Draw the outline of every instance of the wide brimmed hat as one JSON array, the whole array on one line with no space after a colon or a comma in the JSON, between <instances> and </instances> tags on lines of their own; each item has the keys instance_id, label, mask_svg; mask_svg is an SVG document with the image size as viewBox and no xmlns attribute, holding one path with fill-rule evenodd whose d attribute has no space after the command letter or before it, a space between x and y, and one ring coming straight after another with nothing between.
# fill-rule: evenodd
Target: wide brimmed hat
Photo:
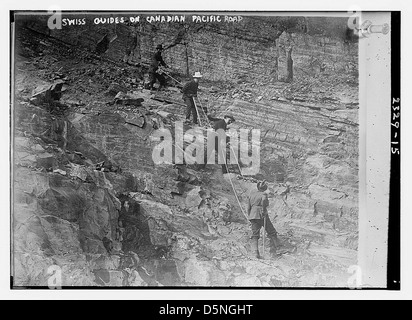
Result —
<instances>
[{"instance_id":1,"label":"wide brimmed hat","mask_svg":"<svg viewBox=\"0 0 412 320\"><path fill-rule=\"evenodd\" d=\"M196 71L194 75L193 74L193 78L201 78L204 76L202 75L201 74L201 73L197 71Z\"/></svg>"}]
</instances>

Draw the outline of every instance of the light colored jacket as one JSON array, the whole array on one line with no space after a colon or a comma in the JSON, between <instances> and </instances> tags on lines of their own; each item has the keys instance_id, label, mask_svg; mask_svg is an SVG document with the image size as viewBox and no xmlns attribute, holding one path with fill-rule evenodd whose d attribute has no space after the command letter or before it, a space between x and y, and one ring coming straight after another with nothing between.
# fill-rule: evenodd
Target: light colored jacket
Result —
<instances>
[{"instance_id":1,"label":"light colored jacket","mask_svg":"<svg viewBox=\"0 0 412 320\"><path fill-rule=\"evenodd\" d=\"M267 208L269 204L268 197L266 193L258 190L254 190L249 193L247 204L247 210L248 218L249 220L256 219L263 219L263 216L267 214Z\"/></svg>"}]
</instances>

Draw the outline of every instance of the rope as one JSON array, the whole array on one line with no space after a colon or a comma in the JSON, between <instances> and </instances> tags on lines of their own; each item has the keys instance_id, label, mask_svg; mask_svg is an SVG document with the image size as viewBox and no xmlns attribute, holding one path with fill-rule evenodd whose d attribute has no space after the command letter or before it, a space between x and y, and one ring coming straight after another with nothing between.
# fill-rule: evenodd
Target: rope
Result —
<instances>
[{"instance_id":1,"label":"rope","mask_svg":"<svg viewBox=\"0 0 412 320\"><path fill-rule=\"evenodd\" d=\"M249 220L243 209L239 199L236 191L234 185L230 176L230 173L227 165L226 158L226 154L223 154L223 149L222 152L225 164L226 170L228 174L229 180L234 193L236 199L243 215L245 216L246 220Z\"/></svg>"},{"instance_id":2,"label":"rope","mask_svg":"<svg viewBox=\"0 0 412 320\"><path fill-rule=\"evenodd\" d=\"M234 151L232 146L230 146L230 150L231 150L235 158L237 165L239 169L240 174L242 177L243 180L244 178L244 177L241 170L237 157Z\"/></svg>"},{"instance_id":3,"label":"rope","mask_svg":"<svg viewBox=\"0 0 412 320\"><path fill-rule=\"evenodd\" d=\"M200 126L202 126L200 117L196 103L194 97L192 97L192 98L194 104L198 119Z\"/></svg>"},{"instance_id":4,"label":"rope","mask_svg":"<svg viewBox=\"0 0 412 320\"><path fill-rule=\"evenodd\" d=\"M245 179L242 173L238 160L232 146L230 146L232 152L235 158L240 174L241 175L243 180L245 180ZM248 190L244 190L242 193L242 196L246 191Z\"/></svg>"},{"instance_id":5,"label":"rope","mask_svg":"<svg viewBox=\"0 0 412 320\"><path fill-rule=\"evenodd\" d=\"M163 73L172 79L176 82L181 85L184 85L166 72L167 71L161 70L162 72Z\"/></svg>"}]
</instances>

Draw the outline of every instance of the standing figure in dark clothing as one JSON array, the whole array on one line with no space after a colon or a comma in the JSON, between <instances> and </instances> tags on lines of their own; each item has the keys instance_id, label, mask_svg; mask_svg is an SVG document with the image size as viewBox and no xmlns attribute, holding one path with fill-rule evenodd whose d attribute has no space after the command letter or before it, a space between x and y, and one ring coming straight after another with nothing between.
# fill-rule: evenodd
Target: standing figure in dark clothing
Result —
<instances>
[{"instance_id":1,"label":"standing figure in dark clothing","mask_svg":"<svg viewBox=\"0 0 412 320\"><path fill-rule=\"evenodd\" d=\"M193 119L193 123L196 124L198 123L196 108L193 99L198 96L197 95L199 80L202 76L199 72L195 72L194 76L193 74L193 79L185 84L181 90L183 94L182 99L184 100L187 107L186 110L186 122L190 122L190 115L192 114Z\"/></svg>"},{"instance_id":2,"label":"standing figure in dark clothing","mask_svg":"<svg viewBox=\"0 0 412 320\"><path fill-rule=\"evenodd\" d=\"M225 132L230 124L236 121L234 117L229 115L225 115L223 119L214 118L208 115L208 119L215 122L214 123L213 128L216 133L218 133L218 130L222 130ZM218 157L219 158L218 154L219 152L219 144L220 142L218 134L215 138L214 145L215 153ZM225 133L223 138L224 144L225 142L225 148L230 139L226 136L226 133ZM222 165L222 173L226 175L227 171L226 165L224 162ZM225 161L227 161L226 153L226 149L221 149L224 150L224 156L226 157ZM203 168L205 168L205 167L207 163L207 159L206 158Z\"/></svg>"},{"instance_id":3,"label":"standing figure in dark clothing","mask_svg":"<svg viewBox=\"0 0 412 320\"><path fill-rule=\"evenodd\" d=\"M260 237L260 229L264 226L270 240L270 252L273 258L276 256L276 250L279 245L279 241L277 236L277 232L270 220L268 215L267 208L269 204L268 197L265 192L268 187L266 181L257 183L257 190L252 190L248 197L247 208L247 212L248 218L251 223L251 230L252 232L250 245L253 256L257 258L261 258L258 248L258 240Z\"/></svg>"},{"instance_id":4,"label":"standing figure in dark clothing","mask_svg":"<svg viewBox=\"0 0 412 320\"><path fill-rule=\"evenodd\" d=\"M226 132L228 125L229 125L235 121L234 117L229 115L225 115L224 118L219 120L214 123L213 127L216 133L220 128ZM227 170L227 163L226 164L222 164L222 173L224 174L228 173ZM216 137L215 140L215 150L217 154L218 152L218 137ZM226 146L229 141L229 139L226 135L225 140ZM227 162L226 152L226 150L225 149L225 154L224 156L226 157L225 162Z\"/></svg>"},{"instance_id":5,"label":"standing figure in dark clothing","mask_svg":"<svg viewBox=\"0 0 412 320\"><path fill-rule=\"evenodd\" d=\"M159 81L160 85L158 89L159 90L166 85L166 80L164 76L162 74L158 73L158 70L159 66L164 66L162 67L168 68L162 57L163 46L160 44L156 46L156 52L152 55L151 64L149 69L150 81L149 85L149 89L152 90L155 88L153 87L157 80Z\"/></svg>"}]
</instances>

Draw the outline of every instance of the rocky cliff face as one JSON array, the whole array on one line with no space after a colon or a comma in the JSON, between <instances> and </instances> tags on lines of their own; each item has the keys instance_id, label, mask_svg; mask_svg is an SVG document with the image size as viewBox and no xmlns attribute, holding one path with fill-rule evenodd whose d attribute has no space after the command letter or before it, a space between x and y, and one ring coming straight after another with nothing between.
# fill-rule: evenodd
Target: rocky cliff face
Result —
<instances>
[{"instance_id":1,"label":"rocky cliff face","mask_svg":"<svg viewBox=\"0 0 412 320\"><path fill-rule=\"evenodd\" d=\"M299 26L312 27L311 21L300 20L285 32L278 34L279 26L267 20L249 18L244 25L192 24L186 32L182 24L132 24L75 26L49 32L43 19L30 17L17 21L15 75L13 161L13 273L15 286L48 286L55 268L61 270L62 286L346 286L348 266L356 263L358 201L358 140L356 43L345 42L341 38L296 30ZM259 128L261 132L261 167L256 176L239 179L236 174L222 175L218 165L201 170L195 165L154 165L151 154L155 144L150 135L158 128L173 129L175 120L183 120L184 109L179 89L172 86L166 91L152 93L143 89L145 64L152 49L159 42L171 45L164 55L167 63L177 69L173 76L184 82L186 70L201 70L205 75L199 98L218 117L228 112L237 119L233 128ZM270 217L284 242L297 246L297 252L272 260L255 260L247 257L249 226L244 218L231 188L230 178L234 184L244 208L247 190L255 187L255 178L266 178L270 183ZM287 51L292 48L294 81L286 83Z\"/></svg>"}]
</instances>

